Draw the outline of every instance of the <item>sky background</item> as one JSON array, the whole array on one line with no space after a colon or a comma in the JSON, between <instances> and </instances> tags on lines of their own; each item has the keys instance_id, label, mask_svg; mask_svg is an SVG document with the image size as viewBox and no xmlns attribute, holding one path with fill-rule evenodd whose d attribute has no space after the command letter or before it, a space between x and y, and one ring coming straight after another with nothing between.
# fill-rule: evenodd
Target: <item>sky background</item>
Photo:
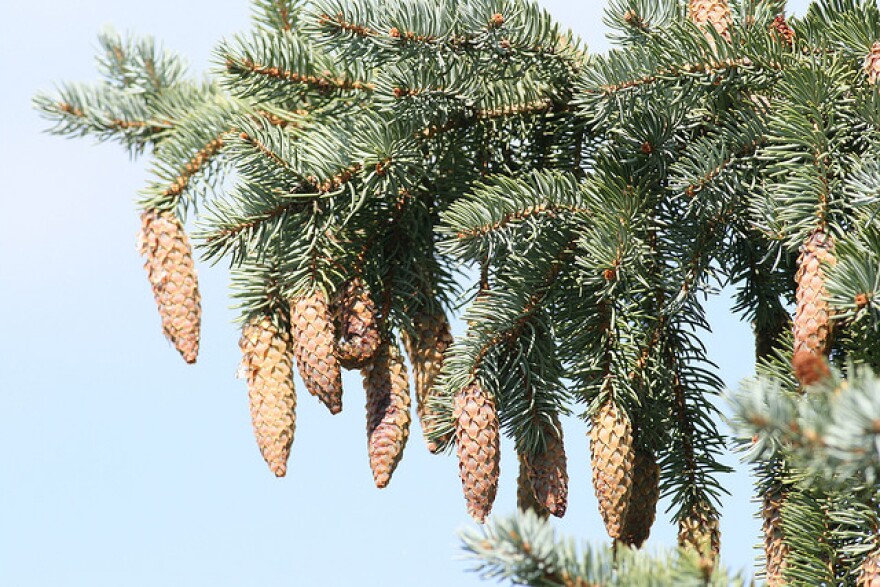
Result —
<instances>
[{"instance_id":1,"label":"sky background","mask_svg":"<svg viewBox=\"0 0 880 587\"><path fill-rule=\"evenodd\" d=\"M51 90L57 80L93 81L95 37L103 25L156 36L169 48L188 56L194 73L205 71L215 42L250 26L247 0L121 2L110 0L77 0L73 2L0 2L0 67L5 79L0 95L0 331L0 585L7 587L241 587L254 585L329 586L473 586L486 584L465 571L456 531L473 526L466 513L454 456L430 456L416 427L389 489L375 490L367 460L360 375L346 374L346 410L334 418L298 385L300 392L296 437L287 478L278 481L268 472L252 437L245 384L234 377L239 360L238 337L228 296L228 275L224 267L199 266L204 317L199 365L189 368L163 339L153 299L134 241L140 223L132 201L145 180L147 158L133 162L116 144L94 145L91 140L66 140L41 133L48 125L31 109L30 100L36 90ZM571 418L564 422L570 477L570 504L565 519L554 522L562 533L583 540L606 541L590 482L586 424ZM724 501L722 528L723 559L730 567L751 572L759 533L749 475L741 468L723 482L732 495ZM753 345L748 327L729 315L730 300L722 297L709 303L709 317L716 331L704 338L729 387L752 372ZM544 6L583 37L593 52L607 50L601 18L604 0L542 0ZM515 510L516 456L509 443L503 447L501 486L494 513L505 516ZM662 505L648 548L675 544L675 532ZM797 0L790 7L801 13L807 0Z\"/></svg>"}]
</instances>

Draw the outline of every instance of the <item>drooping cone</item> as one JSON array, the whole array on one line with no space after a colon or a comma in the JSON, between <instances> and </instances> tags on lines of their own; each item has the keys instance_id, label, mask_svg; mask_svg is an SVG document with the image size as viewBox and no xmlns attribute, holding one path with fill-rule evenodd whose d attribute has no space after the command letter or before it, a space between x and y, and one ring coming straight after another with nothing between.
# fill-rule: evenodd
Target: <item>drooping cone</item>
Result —
<instances>
[{"instance_id":1,"label":"drooping cone","mask_svg":"<svg viewBox=\"0 0 880 587\"><path fill-rule=\"evenodd\" d=\"M242 367L248 383L251 416L255 435L262 455L276 477L283 477L286 473L287 464L294 435L296 398L293 380L293 351L290 333L285 329L281 329L267 316L261 316L253 319L244 326L240 343L242 354Z\"/></svg>"},{"instance_id":2,"label":"drooping cone","mask_svg":"<svg viewBox=\"0 0 880 587\"><path fill-rule=\"evenodd\" d=\"M336 354L343 368L351 369L363 367L375 354L381 342L376 305L373 301L361 277L355 277L345 284L334 301L334 317L337 328Z\"/></svg>"},{"instance_id":3,"label":"drooping cone","mask_svg":"<svg viewBox=\"0 0 880 587\"><path fill-rule=\"evenodd\" d=\"M795 361L804 361L803 357L798 357L804 353L820 356L827 352L831 335L831 313L827 299L827 291L825 285L824 265L834 265L836 260L833 253L833 239L829 234L821 230L816 230L811 235L802 248L798 263L799 267L796 275L797 289L796 296L797 304L793 327Z\"/></svg>"},{"instance_id":4,"label":"drooping cone","mask_svg":"<svg viewBox=\"0 0 880 587\"><path fill-rule=\"evenodd\" d=\"M724 38L730 40L729 29L731 22L731 12L727 0L688 0L689 14L691 21L698 25L710 24Z\"/></svg>"},{"instance_id":5,"label":"drooping cone","mask_svg":"<svg viewBox=\"0 0 880 587\"><path fill-rule=\"evenodd\" d=\"M524 454L518 454L519 465L519 469L517 481L517 504L519 509L523 511L530 510L534 511L538 516L545 519L549 517L550 513L545 506L536 499L535 494L529 474L527 461Z\"/></svg>"},{"instance_id":6,"label":"drooping cone","mask_svg":"<svg viewBox=\"0 0 880 587\"><path fill-rule=\"evenodd\" d=\"M714 509L704 504L695 504L689 513L679 521L678 543L681 548L692 551L698 554L702 562L704 568L711 570L716 566L718 555L720 551L720 529L718 516Z\"/></svg>"},{"instance_id":7,"label":"drooping cone","mask_svg":"<svg viewBox=\"0 0 880 587\"><path fill-rule=\"evenodd\" d=\"M867 555L861 566L858 582L858 587L880 587L880 550L875 549Z\"/></svg>"},{"instance_id":8,"label":"drooping cone","mask_svg":"<svg viewBox=\"0 0 880 587\"><path fill-rule=\"evenodd\" d=\"M300 374L309 392L317 397L334 415L342 410L342 387L340 366L335 355L335 331L328 309L327 301L324 293L318 290L313 293L293 300L291 304L291 331L293 338L294 352Z\"/></svg>"},{"instance_id":9,"label":"drooping cone","mask_svg":"<svg viewBox=\"0 0 880 587\"><path fill-rule=\"evenodd\" d=\"M636 451L633 466L633 482L630 499L625 518L621 539L626 544L639 548L647 540L656 517L656 508L660 493L660 468L653 454L646 450L640 449Z\"/></svg>"},{"instance_id":10,"label":"drooping cone","mask_svg":"<svg viewBox=\"0 0 880 587\"><path fill-rule=\"evenodd\" d=\"M873 43L871 50L865 59L864 66L865 72L867 73L870 83L877 83L880 78L880 41L878 41Z\"/></svg>"},{"instance_id":11,"label":"drooping cone","mask_svg":"<svg viewBox=\"0 0 880 587\"><path fill-rule=\"evenodd\" d=\"M784 577L784 571L788 554L788 548L783 539L783 532L782 511L785 498L785 493L780 485L767 490L763 497L762 513L764 538L764 547L766 563L766 587L783 587L786 583ZM876 586L880 587L880 583Z\"/></svg>"},{"instance_id":12,"label":"drooping cone","mask_svg":"<svg viewBox=\"0 0 880 587\"><path fill-rule=\"evenodd\" d=\"M145 258L145 266L162 321L163 331L188 364L196 363L199 346L201 312L197 276L189 240L178 218L171 211L151 210L144 211L141 217L142 226L138 236L138 249Z\"/></svg>"},{"instance_id":13,"label":"drooping cone","mask_svg":"<svg viewBox=\"0 0 880 587\"><path fill-rule=\"evenodd\" d=\"M440 312L435 315L419 314L413 318L413 334L403 332L404 344L413 369L417 402L417 412L429 451L435 454L451 440L452 430L446 438L431 439L433 430L436 426L437 417L436 410L432 409L430 399L434 386L443 364L443 355L453 341L448 320L444 313Z\"/></svg>"},{"instance_id":14,"label":"drooping cone","mask_svg":"<svg viewBox=\"0 0 880 587\"><path fill-rule=\"evenodd\" d=\"M552 425L545 427L546 448L544 452L539 454L524 454L523 458L527 466L527 471L535 500L547 511L557 517L563 517L567 508L568 488L567 461L565 452L561 424L555 416Z\"/></svg>"},{"instance_id":15,"label":"drooping cone","mask_svg":"<svg viewBox=\"0 0 880 587\"><path fill-rule=\"evenodd\" d=\"M473 518L480 523L484 522L491 510L496 495L500 471L500 443L499 424L494 399L485 393L478 382L474 381L455 395L453 417L456 423L456 436L460 473L468 511Z\"/></svg>"},{"instance_id":16,"label":"drooping cone","mask_svg":"<svg viewBox=\"0 0 880 587\"><path fill-rule=\"evenodd\" d=\"M376 487L383 488L387 486L396 467L400 460L409 435L409 428L411 420L409 386L406 369L398 347L387 342L381 344L372 362L361 370L366 394L368 453Z\"/></svg>"},{"instance_id":17,"label":"drooping cone","mask_svg":"<svg viewBox=\"0 0 880 587\"><path fill-rule=\"evenodd\" d=\"M591 460L593 485L598 500L600 513L610 537L616 540L621 538L622 531L632 486L632 475L634 456L632 429L628 416L616 407L612 400L608 400L593 418L590 433Z\"/></svg>"}]
</instances>

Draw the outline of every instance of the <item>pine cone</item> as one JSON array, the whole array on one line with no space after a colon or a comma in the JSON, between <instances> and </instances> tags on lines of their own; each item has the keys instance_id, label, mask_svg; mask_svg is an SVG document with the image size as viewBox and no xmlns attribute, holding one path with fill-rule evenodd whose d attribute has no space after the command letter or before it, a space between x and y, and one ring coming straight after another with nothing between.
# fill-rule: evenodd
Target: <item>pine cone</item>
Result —
<instances>
[{"instance_id":1,"label":"pine cone","mask_svg":"<svg viewBox=\"0 0 880 587\"><path fill-rule=\"evenodd\" d=\"M436 381L442 367L444 353L453 341L448 320L441 311L435 315L419 314L413 318L414 335L403 331L403 340L414 374L417 403L417 411L426 443L430 452L436 454L451 440L452 431L444 438L433 440L431 436L438 416L429 401Z\"/></svg>"},{"instance_id":2,"label":"pine cone","mask_svg":"<svg viewBox=\"0 0 880 587\"><path fill-rule=\"evenodd\" d=\"M793 328L794 336L794 356L798 357L802 352L817 355L824 355L828 350L832 330L831 317L827 296L823 266L834 264L836 260L833 253L833 238L823 230L816 230L803 246L798 262L799 267L796 275L797 287L797 305Z\"/></svg>"},{"instance_id":3,"label":"pine cone","mask_svg":"<svg viewBox=\"0 0 880 587\"><path fill-rule=\"evenodd\" d=\"M286 329L279 329L269 316L260 316L251 320L244 326L240 343L242 354L242 367L247 379L249 394L251 416L255 435L262 454L273 473L278 477L283 477L286 473L287 464L294 435L296 398L293 380L293 351L290 334Z\"/></svg>"},{"instance_id":4,"label":"pine cone","mask_svg":"<svg viewBox=\"0 0 880 587\"><path fill-rule=\"evenodd\" d=\"M592 477L600 512L610 537L616 540L620 539L632 485L632 473L634 457L632 428L628 417L609 400L604 404L593 418L590 433L590 442L592 457Z\"/></svg>"},{"instance_id":5,"label":"pine cone","mask_svg":"<svg viewBox=\"0 0 880 587\"><path fill-rule=\"evenodd\" d=\"M653 454L646 450L640 449L635 452L633 467L633 484L621 537L622 541L631 546L638 548L647 540L656 517L656 508L660 493L660 468Z\"/></svg>"},{"instance_id":6,"label":"pine cone","mask_svg":"<svg viewBox=\"0 0 880 587\"><path fill-rule=\"evenodd\" d=\"M395 469L399 462L409 435L409 428L411 420L409 386L406 369L398 347L387 342L381 344L372 362L361 370L367 399L367 434L370 463L376 486L382 488L387 486Z\"/></svg>"},{"instance_id":7,"label":"pine cone","mask_svg":"<svg viewBox=\"0 0 880 587\"><path fill-rule=\"evenodd\" d=\"M764 493L762 511L764 538L764 547L766 563L766 587L783 587L786 583L784 576L784 571L788 552L788 548L783 539L783 532L782 511L785 498L785 492L779 484ZM880 587L880 583L876 586Z\"/></svg>"},{"instance_id":8,"label":"pine cone","mask_svg":"<svg viewBox=\"0 0 880 587\"><path fill-rule=\"evenodd\" d=\"M790 47L793 45L795 33L793 29L788 24L784 14L778 14L770 25L771 32L777 36L783 42Z\"/></svg>"},{"instance_id":9,"label":"pine cone","mask_svg":"<svg viewBox=\"0 0 880 587\"><path fill-rule=\"evenodd\" d=\"M197 278L190 243L178 218L170 211L149 209L141 215L142 226L138 238L139 251L146 259L145 266L162 321L163 331L188 364L196 363L199 346L201 310Z\"/></svg>"},{"instance_id":10,"label":"pine cone","mask_svg":"<svg viewBox=\"0 0 880 587\"><path fill-rule=\"evenodd\" d=\"M369 294L361 277L355 277L346 283L341 289L333 305L334 320L337 327L336 354L343 368L351 369L363 367L376 353L381 341L376 306Z\"/></svg>"},{"instance_id":11,"label":"pine cone","mask_svg":"<svg viewBox=\"0 0 880 587\"><path fill-rule=\"evenodd\" d=\"M469 513L477 522L484 522L491 510L497 491L500 469L500 443L499 424L494 399L484 392L479 383L475 381L455 394L453 416L456 422L456 436L460 475Z\"/></svg>"},{"instance_id":12,"label":"pine cone","mask_svg":"<svg viewBox=\"0 0 880 587\"><path fill-rule=\"evenodd\" d=\"M681 548L693 551L699 555L706 570L710 572L715 567L720 549L720 530L718 516L714 509L706 504L695 504L687 515L679 520L678 544Z\"/></svg>"},{"instance_id":13,"label":"pine cone","mask_svg":"<svg viewBox=\"0 0 880 587\"><path fill-rule=\"evenodd\" d=\"M698 25L702 25L707 23L711 24L720 35L727 40L730 40L729 28L732 20L731 13L727 0L689 0L689 14L691 21Z\"/></svg>"},{"instance_id":14,"label":"pine cone","mask_svg":"<svg viewBox=\"0 0 880 587\"><path fill-rule=\"evenodd\" d=\"M557 517L563 517L567 508L568 488L567 461L565 452L561 425L558 419L554 416L552 426L545 426L546 450L540 454L525 454L524 459L527 466L527 471L535 500L547 511Z\"/></svg>"},{"instance_id":15,"label":"pine cone","mask_svg":"<svg viewBox=\"0 0 880 587\"><path fill-rule=\"evenodd\" d=\"M517 481L517 502L518 508L522 511L532 510L540 517L544 519L549 517L550 513L544 505L537 501L528 470L528 465L525 455L521 453L518 455L519 465L519 471Z\"/></svg>"},{"instance_id":16,"label":"pine cone","mask_svg":"<svg viewBox=\"0 0 880 587\"><path fill-rule=\"evenodd\" d=\"M293 336L294 352L300 374L309 392L327 406L331 413L336 414L342 410L342 387L340 366L334 353L335 341L334 327L329 315L325 294L318 289L313 294L301 297L292 302L291 332Z\"/></svg>"},{"instance_id":17,"label":"pine cone","mask_svg":"<svg viewBox=\"0 0 880 587\"><path fill-rule=\"evenodd\" d=\"M874 42L869 53L866 57L864 63L864 69L871 84L876 84L880 78L880 41L876 42Z\"/></svg>"},{"instance_id":18,"label":"pine cone","mask_svg":"<svg viewBox=\"0 0 880 587\"><path fill-rule=\"evenodd\" d=\"M880 550L876 549L867 555L862 563L858 580L857 587L880 587Z\"/></svg>"}]
</instances>

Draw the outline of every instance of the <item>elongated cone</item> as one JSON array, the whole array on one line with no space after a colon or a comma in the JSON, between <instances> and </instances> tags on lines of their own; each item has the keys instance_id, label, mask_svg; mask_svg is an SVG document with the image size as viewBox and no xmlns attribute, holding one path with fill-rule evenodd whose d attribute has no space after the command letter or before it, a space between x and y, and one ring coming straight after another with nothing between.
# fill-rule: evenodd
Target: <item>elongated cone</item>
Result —
<instances>
[{"instance_id":1,"label":"elongated cone","mask_svg":"<svg viewBox=\"0 0 880 587\"><path fill-rule=\"evenodd\" d=\"M448 320L441 311L435 315L419 314L413 318L413 334L404 332L403 340L413 371L417 404L417 411L426 443L430 452L436 454L451 440L452 430L445 438L433 439L432 435L438 415L429 400L442 367L444 354L453 341Z\"/></svg>"},{"instance_id":2,"label":"elongated cone","mask_svg":"<svg viewBox=\"0 0 880 587\"><path fill-rule=\"evenodd\" d=\"M687 515L679 521L678 543L681 548L693 551L699 555L704 568L710 571L715 568L720 550L720 529L718 516L714 509L705 504L695 504Z\"/></svg>"},{"instance_id":3,"label":"elongated cone","mask_svg":"<svg viewBox=\"0 0 880 587\"><path fill-rule=\"evenodd\" d=\"M523 511L530 510L534 511L538 516L545 519L549 517L550 513L545 506L536 499L535 494L529 474L527 460L524 453L518 454L519 465L519 469L517 481L517 504L519 509Z\"/></svg>"},{"instance_id":4,"label":"elongated cone","mask_svg":"<svg viewBox=\"0 0 880 587\"><path fill-rule=\"evenodd\" d=\"M242 367L248 383L251 416L255 435L262 454L273 473L279 478L286 474L287 464L294 435L296 398L293 380L293 351L290 333L285 329L281 329L267 316L260 316L253 319L244 326L240 343L242 354Z\"/></svg>"},{"instance_id":5,"label":"elongated cone","mask_svg":"<svg viewBox=\"0 0 880 587\"><path fill-rule=\"evenodd\" d=\"M537 502L543 506L548 512L557 517L563 517L567 508L568 488L567 461L565 452L561 424L555 416L552 425L545 426L545 438L546 442L545 451L539 454L528 454L524 455L532 491Z\"/></svg>"},{"instance_id":6,"label":"elongated cone","mask_svg":"<svg viewBox=\"0 0 880 587\"><path fill-rule=\"evenodd\" d=\"M865 72L867 73L870 83L877 83L880 78L880 41L878 41L873 43L871 50L865 59L864 66Z\"/></svg>"},{"instance_id":7,"label":"elongated cone","mask_svg":"<svg viewBox=\"0 0 880 587\"><path fill-rule=\"evenodd\" d=\"M590 433L590 442L592 458L592 477L594 489L598 500L600 513L610 537L615 540L620 539L631 492L634 455L632 428L628 417L609 400L604 404L593 418Z\"/></svg>"},{"instance_id":8,"label":"elongated cone","mask_svg":"<svg viewBox=\"0 0 880 587\"><path fill-rule=\"evenodd\" d=\"M727 0L688 0L689 14L691 21L698 25L709 24L724 38L730 40L729 29L731 22L731 12Z\"/></svg>"},{"instance_id":9,"label":"elongated cone","mask_svg":"<svg viewBox=\"0 0 880 587\"><path fill-rule=\"evenodd\" d=\"M862 563L858 580L857 587L880 587L880 550L876 549L867 555Z\"/></svg>"},{"instance_id":10,"label":"elongated cone","mask_svg":"<svg viewBox=\"0 0 880 587\"><path fill-rule=\"evenodd\" d=\"M633 484L622 533L621 540L627 544L639 548L647 540L656 517L656 508L660 493L660 468L653 454L646 450L640 449L636 451L633 466Z\"/></svg>"},{"instance_id":11,"label":"elongated cone","mask_svg":"<svg viewBox=\"0 0 880 587\"><path fill-rule=\"evenodd\" d=\"M325 294L319 290L312 294L298 298L291 303L291 332L293 337L294 351L299 371L308 391L315 396L334 414L339 413L342 408L342 393L341 370L335 355L335 330L329 314Z\"/></svg>"},{"instance_id":12,"label":"elongated cone","mask_svg":"<svg viewBox=\"0 0 880 587\"><path fill-rule=\"evenodd\" d=\"M456 439L460 473L468 511L475 520L481 523L488 517L496 496L500 471L500 443L499 424L494 399L485 393L478 382L474 381L455 395L453 416L456 423Z\"/></svg>"},{"instance_id":13,"label":"elongated cone","mask_svg":"<svg viewBox=\"0 0 880 587\"><path fill-rule=\"evenodd\" d=\"M763 520L764 546L766 565L766 587L782 587L786 584L784 576L784 571L788 554L788 548L783 539L783 532L782 511L785 498L785 492L781 485L777 484L766 491L763 497L762 516Z\"/></svg>"},{"instance_id":14,"label":"elongated cone","mask_svg":"<svg viewBox=\"0 0 880 587\"><path fill-rule=\"evenodd\" d=\"M833 265L836 261L833 252L833 239L829 234L821 230L816 230L811 235L802 248L798 262L799 266L796 276L797 288L796 296L797 304L793 326L794 340L794 362L805 362L802 354L823 355L828 351L831 335L831 313L827 299L827 291L825 285L824 266ZM805 386L809 383L802 381Z\"/></svg>"},{"instance_id":15,"label":"elongated cone","mask_svg":"<svg viewBox=\"0 0 880 587\"><path fill-rule=\"evenodd\" d=\"M372 362L361 370L366 394L368 453L376 487L383 488L387 486L395 469L399 462L408 438L411 418L409 387L406 368L397 346L386 342L381 344Z\"/></svg>"},{"instance_id":16,"label":"elongated cone","mask_svg":"<svg viewBox=\"0 0 880 587\"><path fill-rule=\"evenodd\" d=\"M375 354L381 342L376 306L368 292L365 284L359 276L352 279L342 287L337 298L334 302L334 318L337 328L336 354L343 368L351 369L363 367Z\"/></svg>"},{"instance_id":17,"label":"elongated cone","mask_svg":"<svg viewBox=\"0 0 880 587\"><path fill-rule=\"evenodd\" d=\"M199 346L201 310L197 276L189 240L178 218L171 211L147 210L141 216L142 225L138 237L139 252L146 258L145 266L161 318L163 331L188 364L196 363Z\"/></svg>"}]
</instances>

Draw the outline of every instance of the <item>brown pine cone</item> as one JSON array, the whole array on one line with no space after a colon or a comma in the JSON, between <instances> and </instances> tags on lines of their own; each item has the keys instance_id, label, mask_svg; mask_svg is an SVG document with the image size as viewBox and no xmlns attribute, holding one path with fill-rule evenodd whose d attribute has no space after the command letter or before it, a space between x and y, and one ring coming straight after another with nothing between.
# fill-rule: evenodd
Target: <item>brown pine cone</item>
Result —
<instances>
[{"instance_id":1,"label":"brown pine cone","mask_svg":"<svg viewBox=\"0 0 880 587\"><path fill-rule=\"evenodd\" d=\"M336 354L342 366L347 369L353 369L363 367L376 353L381 341L378 322L377 308L370 295L362 278L356 277L347 282L338 293L333 305L334 321L337 327Z\"/></svg>"},{"instance_id":2,"label":"brown pine cone","mask_svg":"<svg viewBox=\"0 0 880 587\"><path fill-rule=\"evenodd\" d=\"M639 548L647 540L656 517L656 508L660 493L660 468L653 454L645 449L638 449L635 453L633 468L633 483L630 498L622 531L621 540L627 544Z\"/></svg>"},{"instance_id":3,"label":"brown pine cone","mask_svg":"<svg viewBox=\"0 0 880 587\"><path fill-rule=\"evenodd\" d=\"M866 57L864 63L864 69L868 77L870 83L875 84L880 80L880 41L874 42L869 53Z\"/></svg>"},{"instance_id":4,"label":"brown pine cone","mask_svg":"<svg viewBox=\"0 0 880 587\"><path fill-rule=\"evenodd\" d=\"M251 416L255 435L262 454L273 473L279 478L286 474L287 464L294 435L296 398L293 380L293 351L290 334L286 329L280 329L269 316L260 316L252 319L244 326L240 343L242 354L242 367L248 383Z\"/></svg>"},{"instance_id":5,"label":"brown pine cone","mask_svg":"<svg viewBox=\"0 0 880 587\"><path fill-rule=\"evenodd\" d=\"M711 24L720 35L725 39L730 40L729 28L732 21L731 12L727 0L688 0L689 14L691 21L698 25Z\"/></svg>"},{"instance_id":6,"label":"brown pine cone","mask_svg":"<svg viewBox=\"0 0 880 587\"><path fill-rule=\"evenodd\" d=\"M138 236L139 252L146 258L145 266L161 318L163 331L188 364L196 363L199 347L201 311L197 277L189 240L178 218L170 211L149 209L141 215L142 226Z\"/></svg>"},{"instance_id":7,"label":"brown pine cone","mask_svg":"<svg viewBox=\"0 0 880 587\"><path fill-rule=\"evenodd\" d=\"M862 563L858 580L857 587L880 587L880 550L876 549L867 555Z\"/></svg>"},{"instance_id":8,"label":"brown pine cone","mask_svg":"<svg viewBox=\"0 0 880 587\"><path fill-rule=\"evenodd\" d=\"M403 331L403 340L414 374L417 403L417 411L421 424L424 437L429 451L435 454L452 439L453 430L445 438L435 439L430 438L438 416L429 401L442 366L444 353L453 341L448 320L441 311L437 315L418 314L413 319L414 334Z\"/></svg>"},{"instance_id":9,"label":"brown pine cone","mask_svg":"<svg viewBox=\"0 0 880 587\"><path fill-rule=\"evenodd\" d=\"M544 505L537 501L528 470L528 464L525 455L521 453L518 455L519 465L519 469L517 481L517 502L518 508L522 511L532 510L540 517L545 519L549 517L550 513Z\"/></svg>"},{"instance_id":10,"label":"brown pine cone","mask_svg":"<svg viewBox=\"0 0 880 587\"><path fill-rule=\"evenodd\" d=\"M612 400L608 400L593 418L590 433L590 442L592 458L592 477L594 488L599 504L599 510L609 535L614 540L620 539L632 486L632 474L634 455L632 428L628 416L616 407Z\"/></svg>"},{"instance_id":11,"label":"brown pine cone","mask_svg":"<svg viewBox=\"0 0 880 587\"><path fill-rule=\"evenodd\" d=\"M409 386L406 368L399 350L397 346L386 341L381 344L372 362L361 370L367 399L367 434L370 463L376 486L382 488L387 486L396 467L401 459L409 434L409 428L411 420Z\"/></svg>"},{"instance_id":12,"label":"brown pine cone","mask_svg":"<svg viewBox=\"0 0 880 587\"><path fill-rule=\"evenodd\" d=\"M469 513L477 521L481 523L488 517L496 496L500 471L500 441L499 424L494 399L484 392L479 382L475 381L455 394L453 417L456 423L456 436L460 475Z\"/></svg>"},{"instance_id":13,"label":"brown pine cone","mask_svg":"<svg viewBox=\"0 0 880 587\"><path fill-rule=\"evenodd\" d=\"M539 454L525 454L524 458L535 500L547 511L557 517L563 517L567 508L568 485L567 462L564 445L561 425L558 418L554 416L552 425L545 426L546 447L544 452Z\"/></svg>"},{"instance_id":14,"label":"brown pine cone","mask_svg":"<svg viewBox=\"0 0 880 587\"><path fill-rule=\"evenodd\" d=\"M299 372L309 392L316 397L334 414L340 413L342 406L342 393L341 370L335 354L335 330L329 314L325 293L317 289L314 293L297 298L291 302L291 331L293 338L294 350Z\"/></svg>"},{"instance_id":15,"label":"brown pine cone","mask_svg":"<svg viewBox=\"0 0 880 587\"><path fill-rule=\"evenodd\" d=\"M824 266L832 266L836 261L833 252L833 239L829 234L821 230L815 230L803 246L798 262L799 267L796 275L797 289L796 296L797 304L795 317L793 322L794 344L794 357L807 353L819 356L826 354L829 349L832 329L831 312L827 299L827 293L825 282Z\"/></svg>"},{"instance_id":16,"label":"brown pine cone","mask_svg":"<svg viewBox=\"0 0 880 587\"><path fill-rule=\"evenodd\" d=\"M780 483L766 491L763 497L762 516L763 520L764 546L766 565L766 587L783 587L786 583L784 576L784 571L788 554L788 548L783 539L783 532L782 511L785 500L785 492Z\"/></svg>"},{"instance_id":17,"label":"brown pine cone","mask_svg":"<svg viewBox=\"0 0 880 587\"><path fill-rule=\"evenodd\" d=\"M715 568L720 550L720 527L717 513L712 507L705 504L695 504L687 515L679 520L678 544L681 548L693 551L699 555L703 563L704 568L710 571Z\"/></svg>"},{"instance_id":18,"label":"brown pine cone","mask_svg":"<svg viewBox=\"0 0 880 587\"><path fill-rule=\"evenodd\" d=\"M788 24L784 14L778 14L770 25L771 32L779 38L783 42L790 47L793 45L795 33L793 29Z\"/></svg>"}]
</instances>

